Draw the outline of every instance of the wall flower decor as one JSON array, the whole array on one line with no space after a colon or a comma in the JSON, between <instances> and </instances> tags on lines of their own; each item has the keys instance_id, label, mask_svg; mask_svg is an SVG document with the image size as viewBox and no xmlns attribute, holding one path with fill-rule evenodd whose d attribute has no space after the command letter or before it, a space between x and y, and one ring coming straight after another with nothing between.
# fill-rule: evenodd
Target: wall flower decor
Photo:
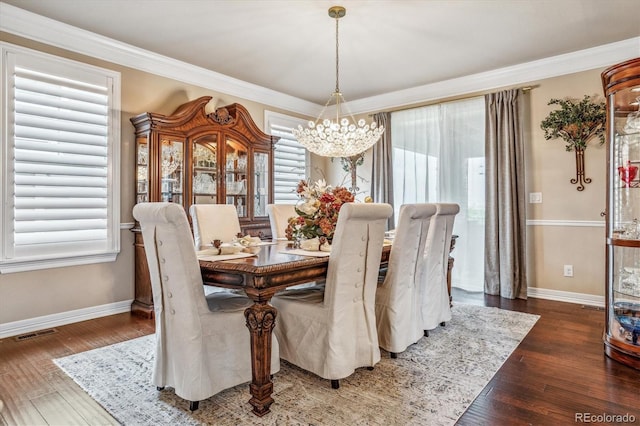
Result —
<instances>
[{"instance_id":1,"label":"wall flower decor","mask_svg":"<svg viewBox=\"0 0 640 426\"><path fill-rule=\"evenodd\" d=\"M541 127L544 131L545 140L556 139L562 139L566 144L565 148L569 152L574 151L576 160L576 177L571 179L570 183L579 185L575 188L579 191L584 191L584 184L591 183L592 179L585 176L584 152L589 141L595 138L599 140L600 144L604 144L604 137L606 117L606 108L604 100L599 99L585 95L582 100L568 98L562 99L551 99L547 105L557 105L561 108L553 111L541 122Z\"/></svg>"}]
</instances>

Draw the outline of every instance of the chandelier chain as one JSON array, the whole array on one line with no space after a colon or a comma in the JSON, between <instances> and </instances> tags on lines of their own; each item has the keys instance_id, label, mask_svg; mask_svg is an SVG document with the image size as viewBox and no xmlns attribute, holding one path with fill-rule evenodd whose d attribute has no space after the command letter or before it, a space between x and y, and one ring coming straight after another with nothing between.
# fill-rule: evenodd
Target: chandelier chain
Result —
<instances>
[{"instance_id":1,"label":"chandelier chain","mask_svg":"<svg viewBox=\"0 0 640 426\"><path fill-rule=\"evenodd\" d=\"M339 18L344 17L347 10L341 6L334 6L329 9L329 16L336 19L336 38L335 42L336 56L335 60L336 74L336 84L335 91L328 100L317 119L309 122L306 129L299 125L297 129L292 129L292 133L299 143L311 152L318 155L328 157L340 157L347 158L359 155L371 147L381 137L384 127L379 125L374 121L368 125L364 119L356 121L346 105L346 101L340 92L339 81ZM335 119L323 118L325 111L333 100L335 104ZM343 105L347 115L341 115Z\"/></svg>"},{"instance_id":2,"label":"chandelier chain","mask_svg":"<svg viewBox=\"0 0 640 426\"><path fill-rule=\"evenodd\" d=\"M336 52L336 87L335 91L336 93L340 93L339 84L339 15L336 14L335 20L336 26L336 40L335 44Z\"/></svg>"}]
</instances>

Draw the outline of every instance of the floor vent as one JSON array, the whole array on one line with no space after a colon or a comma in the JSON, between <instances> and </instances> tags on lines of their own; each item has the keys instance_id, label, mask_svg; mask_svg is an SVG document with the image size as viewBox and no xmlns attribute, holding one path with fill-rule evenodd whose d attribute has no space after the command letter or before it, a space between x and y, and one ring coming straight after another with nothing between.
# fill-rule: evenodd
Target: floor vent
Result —
<instances>
[{"instance_id":1,"label":"floor vent","mask_svg":"<svg viewBox=\"0 0 640 426\"><path fill-rule=\"evenodd\" d=\"M603 307L591 305L581 305L582 309L587 309L592 310L603 311L604 309Z\"/></svg>"},{"instance_id":2,"label":"floor vent","mask_svg":"<svg viewBox=\"0 0 640 426\"><path fill-rule=\"evenodd\" d=\"M49 335L57 332L57 330L55 329L43 329L45 330L41 330L17 336L15 338L16 341L22 341L46 335Z\"/></svg>"}]
</instances>

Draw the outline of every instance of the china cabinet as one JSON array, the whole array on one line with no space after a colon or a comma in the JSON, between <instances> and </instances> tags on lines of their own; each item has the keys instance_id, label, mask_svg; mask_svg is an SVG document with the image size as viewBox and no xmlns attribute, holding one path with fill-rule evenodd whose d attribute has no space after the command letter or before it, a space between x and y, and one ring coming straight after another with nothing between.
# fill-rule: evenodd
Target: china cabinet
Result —
<instances>
[{"instance_id":1,"label":"china cabinet","mask_svg":"<svg viewBox=\"0 0 640 426\"><path fill-rule=\"evenodd\" d=\"M607 216L606 317L604 339L605 352L610 358L640 370L640 176L637 171L640 164L640 114L638 110L638 102L640 98L640 57L611 67L602 73L604 92L607 99L607 144L608 154Z\"/></svg>"},{"instance_id":2,"label":"china cabinet","mask_svg":"<svg viewBox=\"0 0 640 426\"><path fill-rule=\"evenodd\" d=\"M273 183L271 178L273 167L273 147L278 138L265 134L256 126L247 110L238 103L218 108L214 112L206 113L205 108L212 97L205 96L183 104L172 114L144 113L131 118L136 138L136 203L160 201L178 203L188 212L191 205L204 203L231 204L235 206L243 233L270 239L271 233L266 206L273 201ZM153 303L142 237L137 225L132 229L135 233L136 279L135 288L136 297L131 310L149 317L153 315Z\"/></svg>"}]
</instances>

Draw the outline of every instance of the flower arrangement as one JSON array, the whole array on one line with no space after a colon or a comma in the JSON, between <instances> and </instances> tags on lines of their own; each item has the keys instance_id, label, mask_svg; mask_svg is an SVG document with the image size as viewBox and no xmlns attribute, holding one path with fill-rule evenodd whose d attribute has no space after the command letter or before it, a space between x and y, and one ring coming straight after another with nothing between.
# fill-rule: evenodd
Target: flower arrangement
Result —
<instances>
[{"instance_id":1,"label":"flower arrangement","mask_svg":"<svg viewBox=\"0 0 640 426\"><path fill-rule=\"evenodd\" d=\"M601 145L604 143L604 136L606 116L606 112L605 103L585 95L582 100L572 99L551 99L547 105L559 105L560 109L552 111L541 123L541 127L545 132L544 136L546 140L560 138L566 142L566 151L574 151L586 149L587 143L591 138L595 137L599 139Z\"/></svg>"},{"instance_id":2,"label":"flower arrangement","mask_svg":"<svg viewBox=\"0 0 640 426\"><path fill-rule=\"evenodd\" d=\"M300 199L295 208L298 216L290 218L285 232L288 240L298 241L302 239L319 238L322 245L326 239L329 243L332 241L341 207L345 203L355 201L352 193L344 187L331 187L322 179L310 185L305 179L299 182L296 191Z\"/></svg>"}]
</instances>

